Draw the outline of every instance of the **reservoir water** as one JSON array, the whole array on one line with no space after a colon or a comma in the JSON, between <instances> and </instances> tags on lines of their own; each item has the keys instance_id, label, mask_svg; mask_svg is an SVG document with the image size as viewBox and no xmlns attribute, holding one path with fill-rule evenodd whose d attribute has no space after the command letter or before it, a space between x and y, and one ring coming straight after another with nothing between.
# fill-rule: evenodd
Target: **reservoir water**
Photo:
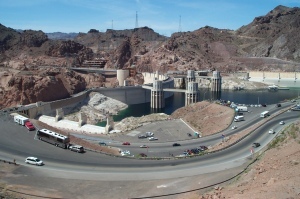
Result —
<instances>
[{"instance_id":1,"label":"reservoir water","mask_svg":"<svg viewBox=\"0 0 300 199\"><path fill-rule=\"evenodd\" d=\"M300 88L290 88L290 90L280 90L271 92L266 89L262 90L246 90L238 91L226 90L222 90L217 96L209 90L205 89L200 89L200 99L211 100L221 99L224 100L240 104L275 104L285 100L289 100L298 97L300 92ZM165 113L169 115L173 113L177 109L185 106L185 93L175 93L172 97L166 99L165 104L165 108L158 111L151 110L150 103L138 104L134 105L130 105L127 109L120 111L118 115L113 116L114 121L119 121L127 117L133 116L134 117L138 117L156 112ZM101 126L106 126L106 121L97 124Z\"/></svg>"}]
</instances>

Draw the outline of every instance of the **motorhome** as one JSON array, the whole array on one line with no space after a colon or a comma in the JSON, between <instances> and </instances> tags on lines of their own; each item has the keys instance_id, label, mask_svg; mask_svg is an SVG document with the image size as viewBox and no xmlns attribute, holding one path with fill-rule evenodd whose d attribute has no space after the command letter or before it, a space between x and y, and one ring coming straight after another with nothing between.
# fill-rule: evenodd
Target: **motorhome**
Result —
<instances>
[{"instance_id":1,"label":"motorhome","mask_svg":"<svg viewBox=\"0 0 300 199\"><path fill-rule=\"evenodd\" d=\"M234 120L235 122L244 121L244 116L235 116Z\"/></svg>"},{"instance_id":2,"label":"motorhome","mask_svg":"<svg viewBox=\"0 0 300 199\"><path fill-rule=\"evenodd\" d=\"M269 111L265 111L261 113L260 116L260 117L264 118L270 116L270 115Z\"/></svg>"},{"instance_id":3,"label":"motorhome","mask_svg":"<svg viewBox=\"0 0 300 199\"><path fill-rule=\"evenodd\" d=\"M238 112L247 112L248 110L246 106L237 106L236 109Z\"/></svg>"},{"instance_id":4,"label":"motorhome","mask_svg":"<svg viewBox=\"0 0 300 199\"><path fill-rule=\"evenodd\" d=\"M19 124L24 126L27 121L29 121L29 119L23 116L19 115L15 115L14 118L14 122L15 122Z\"/></svg>"}]
</instances>

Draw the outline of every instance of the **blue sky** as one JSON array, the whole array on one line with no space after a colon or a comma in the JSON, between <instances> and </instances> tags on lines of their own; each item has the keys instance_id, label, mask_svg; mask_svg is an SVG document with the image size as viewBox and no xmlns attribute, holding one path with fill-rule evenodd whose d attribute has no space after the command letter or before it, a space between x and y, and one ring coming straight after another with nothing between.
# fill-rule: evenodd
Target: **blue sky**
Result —
<instances>
[{"instance_id":1,"label":"blue sky","mask_svg":"<svg viewBox=\"0 0 300 199\"><path fill-rule=\"evenodd\" d=\"M282 5L289 7L300 7L300 0L7 0L0 0L0 23L7 27L18 29L24 29L41 30L46 33L53 32L87 32L91 29L96 29L102 32L112 28L116 30L131 29L135 28L136 22L136 11L138 15L138 27L148 26L156 32L169 37L171 34L180 30L184 32L189 31L193 31L207 25L217 28L231 29L235 30L244 25L250 24L255 17L265 15L277 6Z\"/></svg>"}]
</instances>

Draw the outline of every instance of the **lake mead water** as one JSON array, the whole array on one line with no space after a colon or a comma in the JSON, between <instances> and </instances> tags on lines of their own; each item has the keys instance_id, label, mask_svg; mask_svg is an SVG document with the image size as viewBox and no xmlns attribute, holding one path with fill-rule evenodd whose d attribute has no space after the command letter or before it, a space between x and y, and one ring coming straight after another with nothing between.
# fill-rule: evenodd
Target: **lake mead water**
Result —
<instances>
[{"instance_id":1,"label":"lake mead water","mask_svg":"<svg viewBox=\"0 0 300 199\"><path fill-rule=\"evenodd\" d=\"M244 90L240 91L224 90L217 96L216 96L209 90L204 89L200 89L200 99L203 100L203 99L207 100L220 99L241 104L275 104L285 100L289 100L298 97L300 93L300 88L292 88L289 90L280 90L272 92L265 89L263 90L254 90L256 91ZM130 105L126 110L120 111L118 115L114 116L114 121L119 121L127 117L133 116L134 117L139 117L145 115L152 114L150 113L160 112L165 113L169 115L173 113L177 109L185 106L185 93L174 93L174 95L165 101L165 108L158 111L151 110L150 103L139 104L135 105ZM106 121L97 124L101 126L106 126Z\"/></svg>"}]
</instances>

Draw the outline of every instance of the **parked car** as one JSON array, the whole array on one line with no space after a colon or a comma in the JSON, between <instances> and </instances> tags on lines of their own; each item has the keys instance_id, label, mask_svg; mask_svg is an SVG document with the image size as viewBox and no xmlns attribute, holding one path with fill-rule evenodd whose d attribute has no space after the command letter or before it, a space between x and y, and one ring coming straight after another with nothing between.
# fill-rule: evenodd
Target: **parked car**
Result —
<instances>
[{"instance_id":1,"label":"parked car","mask_svg":"<svg viewBox=\"0 0 300 199\"><path fill-rule=\"evenodd\" d=\"M272 129L270 129L269 132L269 134L274 134L276 132Z\"/></svg>"},{"instance_id":2,"label":"parked car","mask_svg":"<svg viewBox=\"0 0 300 199\"><path fill-rule=\"evenodd\" d=\"M44 165L43 161L35 157L28 157L25 159L25 163L30 164L41 166Z\"/></svg>"},{"instance_id":3,"label":"parked car","mask_svg":"<svg viewBox=\"0 0 300 199\"><path fill-rule=\"evenodd\" d=\"M200 151L204 151L208 149L206 146L201 146L197 147Z\"/></svg>"},{"instance_id":4,"label":"parked car","mask_svg":"<svg viewBox=\"0 0 300 199\"><path fill-rule=\"evenodd\" d=\"M138 138L142 139L143 138L147 138L147 136L145 135L138 135Z\"/></svg>"},{"instance_id":5,"label":"parked car","mask_svg":"<svg viewBox=\"0 0 300 199\"><path fill-rule=\"evenodd\" d=\"M153 137L154 135L154 133L152 132L147 132L144 134L148 137Z\"/></svg>"},{"instance_id":6,"label":"parked car","mask_svg":"<svg viewBox=\"0 0 300 199\"><path fill-rule=\"evenodd\" d=\"M192 150L191 148L191 152L194 154L199 154L200 151L202 151L197 148L193 148Z\"/></svg>"},{"instance_id":7,"label":"parked car","mask_svg":"<svg viewBox=\"0 0 300 199\"><path fill-rule=\"evenodd\" d=\"M108 145L104 142L99 142L99 145L105 146Z\"/></svg>"},{"instance_id":8,"label":"parked car","mask_svg":"<svg viewBox=\"0 0 300 199\"><path fill-rule=\"evenodd\" d=\"M24 126L29 130L32 131L30 130L35 130L35 128L33 124L29 121L25 122Z\"/></svg>"},{"instance_id":9,"label":"parked car","mask_svg":"<svg viewBox=\"0 0 300 199\"><path fill-rule=\"evenodd\" d=\"M125 142L121 145L130 145L130 143L129 142Z\"/></svg>"},{"instance_id":10,"label":"parked car","mask_svg":"<svg viewBox=\"0 0 300 199\"><path fill-rule=\"evenodd\" d=\"M147 155L143 153L140 153L139 156L142 157L147 157Z\"/></svg>"},{"instance_id":11,"label":"parked car","mask_svg":"<svg viewBox=\"0 0 300 199\"><path fill-rule=\"evenodd\" d=\"M141 145L140 148L150 148L146 145Z\"/></svg>"},{"instance_id":12,"label":"parked car","mask_svg":"<svg viewBox=\"0 0 300 199\"><path fill-rule=\"evenodd\" d=\"M159 138L153 137L149 137L149 141L159 140L157 139Z\"/></svg>"},{"instance_id":13,"label":"parked car","mask_svg":"<svg viewBox=\"0 0 300 199\"><path fill-rule=\"evenodd\" d=\"M84 152L84 148L82 146L78 145L70 145L69 148L71 151L74 151L78 153L83 153Z\"/></svg>"},{"instance_id":14,"label":"parked car","mask_svg":"<svg viewBox=\"0 0 300 199\"><path fill-rule=\"evenodd\" d=\"M260 143L254 143L253 142L252 147L256 148L260 146Z\"/></svg>"},{"instance_id":15,"label":"parked car","mask_svg":"<svg viewBox=\"0 0 300 199\"><path fill-rule=\"evenodd\" d=\"M177 143L173 143L173 147L177 146L181 146L181 144Z\"/></svg>"},{"instance_id":16,"label":"parked car","mask_svg":"<svg viewBox=\"0 0 300 199\"><path fill-rule=\"evenodd\" d=\"M280 121L279 123L280 125L284 125L286 123L284 121Z\"/></svg>"}]
</instances>

